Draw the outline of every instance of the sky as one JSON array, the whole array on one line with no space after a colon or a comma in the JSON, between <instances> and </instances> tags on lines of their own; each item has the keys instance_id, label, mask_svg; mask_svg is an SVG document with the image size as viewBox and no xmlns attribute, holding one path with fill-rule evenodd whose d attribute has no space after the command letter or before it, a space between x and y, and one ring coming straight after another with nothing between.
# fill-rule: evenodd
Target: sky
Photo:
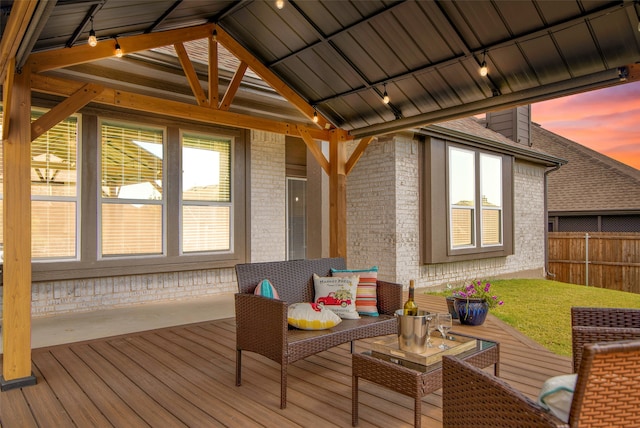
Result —
<instances>
[{"instance_id":1,"label":"sky","mask_svg":"<svg viewBox=\"0 0 640 428\"><path fill-rule=\"evenodd\" d=\"M640 170L640 82L633 82L547 101L532 104L532 120L546 129Z\"/></svg>"}]
</instances>

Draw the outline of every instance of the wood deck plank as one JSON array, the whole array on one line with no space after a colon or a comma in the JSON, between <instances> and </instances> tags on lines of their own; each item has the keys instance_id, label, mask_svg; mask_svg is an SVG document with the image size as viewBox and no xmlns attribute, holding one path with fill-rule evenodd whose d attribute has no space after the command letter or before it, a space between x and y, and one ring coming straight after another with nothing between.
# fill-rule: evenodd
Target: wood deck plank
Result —
<instances>
[{"instance_id":1,"label":"wood deck plank","mask_svg":"<svg viewBox=\"0 0 640 428\"><path fill-rule=\"evenodd\" d=\"M189 426L193 427L208 426L349 427L351 423L351 358L349 345L345 344L300 360L289 367L288 406L280 410L280 365L252 352L243 352L242 387L235 386L235 319L229 318L38 349L32 352L33 366L38 382L35 386L0 393L0 425L5 428L76 426L81 427ZM484 326L472 327L455 324L453 331L499 341L501 345L501 377L531 398L535 398L544 380L553 375L571 373L571 358L557 356L490 316ZM363 379L359 389L359 427L408 427L413 425L413 400ZM422 399L422 422L424 426L442 428L442 391L438 390ZM420 308L435 312L446 312L445 299L418 294L416 300ZM356 342L357 353L370 348L377 337Z\"/></svg>"}]
</instances>

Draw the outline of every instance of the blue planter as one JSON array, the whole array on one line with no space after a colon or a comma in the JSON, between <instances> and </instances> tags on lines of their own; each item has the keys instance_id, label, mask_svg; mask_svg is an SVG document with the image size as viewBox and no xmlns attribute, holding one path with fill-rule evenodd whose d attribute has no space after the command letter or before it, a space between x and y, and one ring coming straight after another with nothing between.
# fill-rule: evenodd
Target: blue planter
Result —
<instances>
[{"instance_id":1,"label":"blue planter","mask_svg":"<svg viewBox=\"0 0 640 428\"><path fill-rule=\"evenodd\" d=\"M477 326L483 324L489 311L488 303L483 299L476 299L456 298L454 305L461 324Z\"/></svg>"},{"instance_id":2,"label":"blue planter","mask_svg":"<svg viewBox=\"0 0 640 428\"><path fill-rule=\"evenodd\" d=\"M456 299L455 296L448 296L447 295L446 300L448 311L451 315L453 320L454 319L458 319L458 314L454 306L454 303Z\"/></svg>"}]
</instances>

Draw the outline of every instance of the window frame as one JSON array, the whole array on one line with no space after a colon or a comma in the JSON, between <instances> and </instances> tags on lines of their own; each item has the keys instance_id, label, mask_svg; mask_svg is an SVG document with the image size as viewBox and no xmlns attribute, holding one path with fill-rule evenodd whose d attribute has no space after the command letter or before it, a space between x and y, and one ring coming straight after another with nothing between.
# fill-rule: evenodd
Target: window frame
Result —
<instances>
[{"instance_id":1,"label":"window frame","mask_svg":"<svg viewBox=\"0 0 640 428\"><path fill-rule=\"evenodd\" d=\"M247 184L250 178L248 160L250 130L234 128L136 112L134 122L129 111L86 106L78 112L81 119L79 144L81 148L78 158L84 162L77 167L82 178L80 199L79 236L81 241L78 251L80 260L48 260L32 264L32 281L62 280L144 274L170 274L182 271L221 268L229 268L246 261L249 245L247 234L247 202ZM166 127L166 137L165 152L168 160L165 166L167 177L165 193L166 203L166 254L160 255L98 258L98 210L100 206L98 197L100 160L99 155L99 122L103 119L119 122L137 123L145 127ZM179 201L180 192L178 182L180 167L175 160L180 158L180 129L187 129L191 132L220 135L232 138L234 158L231 172L234 185L232 196L233 204L232 233L233 251L224 254L198 253L179 254ZM53 101L36 98L32 108L50 108L56 105Z\"/></svg>"},{"instance_id":2,"label":"window frame","mask_svg":"<svg viewBox=\"0 0 640 428\"><path fill-rule=\"evenodd\" d=\"M425 136L420 143L420 252L421 264L430 264L508 256L513 254L513 236L514 232L513 211L513 169L514 159L512 155L491 150L473 142L458 141L432 136ZM451 226L449 192L449 147L472 151L475 155L475 204L474 222L475 226L474 237L475 245L457 248L451 247ZM479 159L481 153L499 157L502 163L502 244L483 246L481 231L482 211L480 192L480 170Z\"/></svg>"}]
</instances>

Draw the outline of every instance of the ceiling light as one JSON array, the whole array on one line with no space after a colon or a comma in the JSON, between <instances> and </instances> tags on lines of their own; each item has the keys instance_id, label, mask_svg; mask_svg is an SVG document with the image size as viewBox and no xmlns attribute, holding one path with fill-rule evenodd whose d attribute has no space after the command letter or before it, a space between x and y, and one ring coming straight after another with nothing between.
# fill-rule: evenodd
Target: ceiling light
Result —
<instances>
[{"instance_id":1,"label":"ceiling light","mask_svg":"<svg viewBox=\"0 0 640 428\"><path fill-rule=\"evenodd\" d=\"M314 108L313 121L314 123L318 123L318 116L315 106Z\"/></svg>"},{"instance_id":2,"label":"ceiling light","mask_svg":"<svg viewBox=\"0 0 640 428\"><path fill-rule=\"evenodd\" d=\"M485 77L486 76L488 72L488 68L486 62L486 51L484 51L483 54L483 58L479 72L481 76Z\"/></svg>"},{"instance_id":3,"label":"ceiling light","mask_svg":"<svg viewBox=\"0 0 640 428\"><path fill-rule=\"evenodd\" d=\"M390 100L389 96L386 89L386 82L384 85L383 102L385 104L389 104Z\"/></svg>"},{"instance_id":4,"label":"ceiling light","mask_svg":"<svg viewBox=\"0 0 640 428\"><path fill-rule=\"evenodd\" d=\"M214 42L217 41L217 31L218 30L214 29L212 35L212 39Z\"/></svg>"},{"instance_id":5,"label":"ceiling light","mask_svg":"<svg viewBox=\"0 0 640 428\"><path fill-rule=\"evenodd\" d=\"M120 58L123 56L123 52L120 45L117 40L117 38L116 37L115 50L115 56L119 58Z\"/></svg>"},{"instance_id":6,"label":"ceiling light","mask_svg":"<svg viewBox=\"0 0 640 428\"><path fill-rule=\"evenodd\" d=\"M276 0L275 4L278 9L283 9L285 5L285 1L283 0Z\"/></svg>"},{"instance_id":7,"label":"ceiling light","mask_svg":"<svg viewBox=\"0 0 640 428\"><path fill-rule=\"evenodd\" d=\"M96 34L93 27L93 15L90 19L91 21L91 28L89 34L88 40L88 44L92 47L95 47L97 44L97 39Z\"/></svg>"}]
</instances>

